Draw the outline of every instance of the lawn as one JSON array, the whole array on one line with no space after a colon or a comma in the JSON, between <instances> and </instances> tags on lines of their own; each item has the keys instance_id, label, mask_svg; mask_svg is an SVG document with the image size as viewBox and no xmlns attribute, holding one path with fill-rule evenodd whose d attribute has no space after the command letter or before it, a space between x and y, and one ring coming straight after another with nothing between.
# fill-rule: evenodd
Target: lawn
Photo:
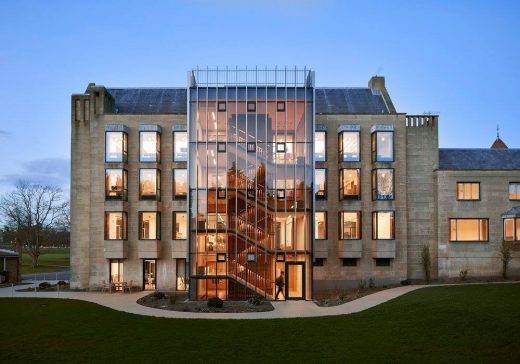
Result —
<instances>
[{"instance_id":1,"label":"lawn","mask_svg":"<svg viewBox=\"0 0 520 364\"><path fill-rule=\"evenodd\" d=\"M38 265L35 269L31 266L32 260L28 253L22 253L22 264L21 269L23 274L50 272L65 271L70 269L70 248L44 248L38 260Z\"/></svg>"},{"instance_id":2,"label":"lawn","mask_svg":"<svg viewBox=\"0 0 520 364\"><path fill-rule=\"evenodd\" d=\"M94 304L76 300L4 298L0 300L1 323L5 331L0 341L1 361L6 363L71 362L222 362L429 362L483 362L506 363L520 362L520 284L492 284L427 288L416 291L366 311L348 316L273 320L186 320L146 317L116 311Z\"/></svg>"}]
</instances>

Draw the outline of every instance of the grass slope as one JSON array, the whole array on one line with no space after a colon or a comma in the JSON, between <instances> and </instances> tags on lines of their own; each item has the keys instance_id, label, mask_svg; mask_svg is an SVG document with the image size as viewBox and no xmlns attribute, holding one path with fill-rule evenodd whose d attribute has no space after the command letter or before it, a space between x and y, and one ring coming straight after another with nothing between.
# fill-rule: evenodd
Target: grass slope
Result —
<instances>
[{"instance_id":1,"label":"grass slope","mask_svg":"<svg viewBox=\"0 0 520 364\"><path fill-rule=\"evenodd\" d=\"M348 316L274 320L185 320L156 318L127 314L82 301L51 299L0 299L1 324L7 331L0 341L1 361L8 363L63 362L256 362L405 362L430 363L490 362L499 363L520 362L520 284L493 284L424 288L366 311Z\"/></svg>"},{"instance_id":2,"label":"grass slope","mask_svg":"<svg viewBox=\"0 0 520 364\"><path fill-rule=\"evenodd\" d=\"M42 253L38 260L38 265L35 269L31 266L32 260L29 254L25 253L22 254L22 264L21 268L22 274L27 274L49 272L56 272L68 270L70 269L70 249L66 248L48 248L46 249L42 249Z\"/></svg>"}]
</instances>

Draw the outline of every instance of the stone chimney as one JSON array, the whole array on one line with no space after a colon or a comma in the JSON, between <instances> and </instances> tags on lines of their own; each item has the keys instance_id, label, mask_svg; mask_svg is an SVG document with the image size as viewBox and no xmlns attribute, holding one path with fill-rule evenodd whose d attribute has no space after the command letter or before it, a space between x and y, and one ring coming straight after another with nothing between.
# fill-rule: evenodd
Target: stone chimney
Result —
<instances>
[{"instance_id":1,"label":"stone chimney","mask_svg":"<svg viewBox=\"0 0 520 364\"><path fill-rule=\"evenodd\" d=\"M385 77L383 76L375 76L371 77L368 83L368 87L373 91L379 91L383 97L386 104L390 113L396 113L396 110L391 100L388 92L385 86Z\"/></svg>"}]
</instances>

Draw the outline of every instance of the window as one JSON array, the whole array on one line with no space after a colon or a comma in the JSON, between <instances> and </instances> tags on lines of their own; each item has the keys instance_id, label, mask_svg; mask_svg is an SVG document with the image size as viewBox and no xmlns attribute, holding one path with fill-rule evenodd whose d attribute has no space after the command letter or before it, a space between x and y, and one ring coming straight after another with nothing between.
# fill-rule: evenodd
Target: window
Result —
<instances>
[{"instance_id":1,"label":"window","mask_svg":"<svg viewBox=\"0 0 520 364\"><path fill-rule=\"evenodd\" d=\"M253 142L248 142L247 145L247 152L255 152L256 150L256 144Z\"/></svg>"},{"instance_id":2,"label":"window","mask_svg":"<svg viewBox=\"0 0 520 364\"><path fill-rule=\"evenodd\" d=\"M340 200L347 199L358 199L361 197L360 192L360 169L341 169L339 176L339 196Z\"/></svg>"},{"instance_id":3,"label":"window","mask_svg":"<svg viewBox=\"0 0 520 364\"><path fill-rule=\"evenodd\" d=\"M226 102L220 101L218 103L218 112L225 112L226 110L226 104L227 106Z\"/></svg>"},{"instance_id":4,"label":"window","mask_svg":"<svg viewBox=\"0 0 520 364\"><path fill-rule=\"evenodd\" d=\"M315 195L317 199L326 199L327 197L326 173L326 169L315 169Z\"/></svg>"},{"instance_id":5,"label":"window","mask_svg":"<svg viewBox=\"0 0 520 364\"><path fill-rule=\"evenodd\" d=\"M276 256L276 261L279 262L285 262L285 253L278 253Z\"/></svg>"},{"instance_id":6,"label":"window","mask_svg":"<svg viewBox=\"0 0 520 364\"><path fill-rule=\"evenodd\" d=\"M340 213L339 230L340 236L340 240L357 240L361 239L361 212L357 211L345 211Z\"/></svg>"},{"instance_id":7,"label":"window","mask_svg":"<svg viewBox=\"0 0 520 364\"><path fill-rule=\"evenodd\" d=\"M140 131L140 162L160 162L160 133L153 131Z\"/></svg>"},{"instance_id":8,"label":"window","mask_svg":"<svg viewBox=\"0 0 520 364\"><path fill-rule=\"evenodd\" d=\"M391 259L389 258L375 258L375 263L376 267L390 267L391 263Z\"/></svg>"},{"instance_id":9,"label":"window","mask_svg":"<svg viewBox=\"0 0 520 364\"><path fill-rule=\"evenodd\" d=\"M186 199L187 195L187 169L174 169L173 172L173 198L176 199Z\"/></svg>"},{"instance_id":10,"label":"window","mask_svg":"<svg viewBox=\"0 0 520 364\"><path fill-rule=\"evenodd\" d=\"M326 161L326 132L322 131L316 131L315 133L314 150L314 157L315 161L319 162L320 161Z\"/></svg>"},{"instance_id":11,"label":"window","mask_svg":"<svg viewBox=\"0 0 520 364\"><path fill-rule=\"evenodd\" d=\"M506 241L520 241L520 218L505 218L503 223L504 227L504 236L503 240Z\"/></svg>"},{"instance_id":12,"label":"window","mask_svg":"<svg viewBox=\"0 0 520 364\"><path fill-rule=\"evenodd\" d=\"M480 183L476 182L458 182L457 185L457 200L479 200L480 198Z\"/></svg>"},{"instance_id":13,"label":"window","mask_svg":"<svg viewBox=\"0 0 520 364\"><path fill-rule=\"evenodd\" d=\"M157 169L140 169L140 199L153 199L160 200L160 171Z\"/></svg>"},{"instance_id":14,"label":"window","mask_svg":"<svg viewBox=\"0 0 520 364\"><path fill-rule=\"evenodd\" d=\"M372 200L394 200L394 169L374 169L372 172Z\"/></svg>"},{"instance_id":15,"label":"window","mask_svg":"<svg viewBox=\"0 0 520 364\"><path fill-rule=\"evenodd\" d=\"M377 240L394 240L394 211L377 211L373 212L372 219L372 239Z\"/></svg>"},{"instance_id":16,"label":"window","mask_svg":"<svg viewBox=\"0 0 520 364\"><path fill-rule=\"evenodd\" d=\"M324 260L326 259L322 258L315 258L313 264L313 266L317 267L321 267L324 266Z\"/></svg>"},{"instance_id":17,"label":"window","mask_svg":"<svg viewBox=\"0 0 520 364\"><path fill-rule=\"evenodd\" d=\"M176 290L179 291L184 291L188 289L187 268L186 259L177 258L176 261Z\"/></svg>"},{"instance_id":18,"label":"window","mask_svg":"<svg viewBox=\"0 0 520 364\"><path fill-rule=\"evenodd\" d=\"M285 101L278 101L277 104L277 112L282 112L286 111L286 105Z\"/></svg>"},{"instance_id":19,"label":"window","mask_svg":"<svg viewBox=\"0 0 520 364\"><path fill-rule=\"evenodd\" d=\"M318 240L326 240L327 238L327 213L325 212L315 212L315 239Z\"/></svg>"},{"instance_id":20,"label":"window","mask_svg":"<svg viewBox=\"0 0 520 364\"><path fill-rule=\"evenodd\" d=\"M139 212L139 240L160 240L160 212Z\"/></svg>"},{"instance_id":21,"label":"window","mask_svg":"<svg viewBox=\"0 0 520 364\"><path fill-rule=\"evenodd\" d=\"M276 145L276 151L279 153L284 153L286 150L286 146L284 142L277 142Z\"/></svg>"},{"instance_id":22,"label":"window","mask_svg":"<svg viewBox=\"0 0 520 364\"><path fill-rule=\"evenodd\" d=\"M256 262L257 258L257 257L256 253L247 253L247 262Z\"/></svg>"},{"instance_id":23,"label":"window","mask_svg":"<svg viewBox=\"0 0 520 364\"><path fill-rule=\"evenodd\" d=\"M105 240L127 240L127 212L105 212Z\"/></svg>"},{"instance_id":24,"label":"window","mask_svg":"<svg viewBox=\"0 0 520 364\"><path fill-rule=\"evenodd\" d=\"M464 218L462 219L449 219L449 230L450 228L449 237L449 241L488 241L488 219L470 218Z\"/></svg>"},{"instance_id":25,"label":"window","mask_svg":"<svg viewBox=\"0 0 520 364\"><path fill-rule=\"evenodd\" d=\"M183 131L177 131L173 133L173 141L174 147L173 145L174 150L173 161L176 162L183 162L187 161L188 153L188 147L187 132Z\"/></svg>"},{"instance_id":26,"label":"window","mask_svg":"<svg viewBox=\"0 0 520 364\"><path fill-rule=\"evenodd\" d=\"M123 132L106 132L105 135L105 162L120 162L127 163L127 134Z\"/></svg>"},{"instance_id":27,"label":"window","mask_svg":"<svg viewBox=\"0 0 520 364\"><path fill-rule=\"evenodd\" d=\"M248 101L247 104L247 111L250 112L256 112L256 102L252 101Z\"/></svg>"},{"instance_id":28,"label":"window","mask_svg":"<svg viewBox=\"0 0 520 364\"><path fill-rule=\"evenodd\" d=\"M127 171L123 169L105 169L105 198L108 199L127 200Z\"/></svg>"},{"instance_id":29,"label":"window","mask_svg":"<svg viewBox=\"0 0 520 364\"><path fill-rule=\"evenodd\" d=\"M509 183L509 200L520 200L520 182Z\"/></svg>"},{"instance_id":30,"label":"window","mask_svg":"<svg viewBox=\"0 0 520 364\"><path fill-rule=\"evenodd\" d=\"M339 161L344 162L355 162L360 161L360 134L357 130L352 132L343 132L339 133L338 145L339 147Z\"/></svg>"},{"instance_id":31,"label":"window","mask_svg":"<svg viewBox=\"0 0 520 364\"><path fill-rule=\"evenodd\" d=\"M358 259L356 258L343 258L342 261L342 265L345 267L356 267Z\"/></svg>"},{"instance_id":32,"label":"window","mask_svg":"<svg viewBox=\"0 0 520 364\"><path fill-rule=\"evenodd\" d=\"M225 262L226 260L226 254L224 253L217 253L217 261L220 262Z\"/></svg>"},{"instance_id":33,"label":"window","mask_svg":"<svg viewBox=\"0 0 520 364\"><path fill-rule=\"evenodd\" d=\"M277 192L277 199L285 199L285 190L283 189L278 189Z\"/></svg>"},{"instance_id":34,"label":"window","mask_svg":"<svg viewBox=\"0 0 520 364\"><path fill-rule=\"evenodd\" d=\"M173 224L172 222L173 229L173 233L172 235L174 240L183 239L187 239L187 216L186 212L182 212L174 211L173 214Z\"/></svg>"},{"instance_id":35,"label":"window","mask_svg":"<svg viewBox=\"0 0 520 364\"><path fill-rule=\"evenodd\" d=\"M220 153L226 152L226 143L224 142L218 142L217 145L217 152Z\"/></svg>"},{"instance_id":36,"label":"window","mask_svg":"<svg viewBox=\"0 0 520 364\"><path fill-rule=\"evenodd\" d=\"M393 132L389 131L377 131L372 134L372 162L394 162L394 153Z\"/></svg>"}]
</instances>

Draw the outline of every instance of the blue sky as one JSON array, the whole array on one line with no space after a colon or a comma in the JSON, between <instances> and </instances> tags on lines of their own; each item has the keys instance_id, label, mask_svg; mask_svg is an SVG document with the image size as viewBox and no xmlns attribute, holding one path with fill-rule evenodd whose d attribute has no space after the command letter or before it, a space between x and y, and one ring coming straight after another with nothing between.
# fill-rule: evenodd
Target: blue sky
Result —
<instances>
[{"instance_id":1,"label":"blue sky","mask_svg":"<svg viewBox=\"0 0 520 364\"><path fill-rule=\"evenodd\" d=\"M520 148L519 114L516 109L520 95L516 83L520 78L520 1L337 1L291 0L241 1L236 0L154 1L22 1L7 0L0 2L0 153L0 193L11 189L14 182L21 178L61 185L68 190L70 140L70 94L84 91L89 82L111 86L185 86L186 70L198 66L306 66L316 70L316 86L365 86L370 76L377 74L386 76L387 87L398 111L410 113L436 112L440 114L440 147L488 147L493 141L499 123L502 137L510 147Z\"/></svg>"}]
</instances>

